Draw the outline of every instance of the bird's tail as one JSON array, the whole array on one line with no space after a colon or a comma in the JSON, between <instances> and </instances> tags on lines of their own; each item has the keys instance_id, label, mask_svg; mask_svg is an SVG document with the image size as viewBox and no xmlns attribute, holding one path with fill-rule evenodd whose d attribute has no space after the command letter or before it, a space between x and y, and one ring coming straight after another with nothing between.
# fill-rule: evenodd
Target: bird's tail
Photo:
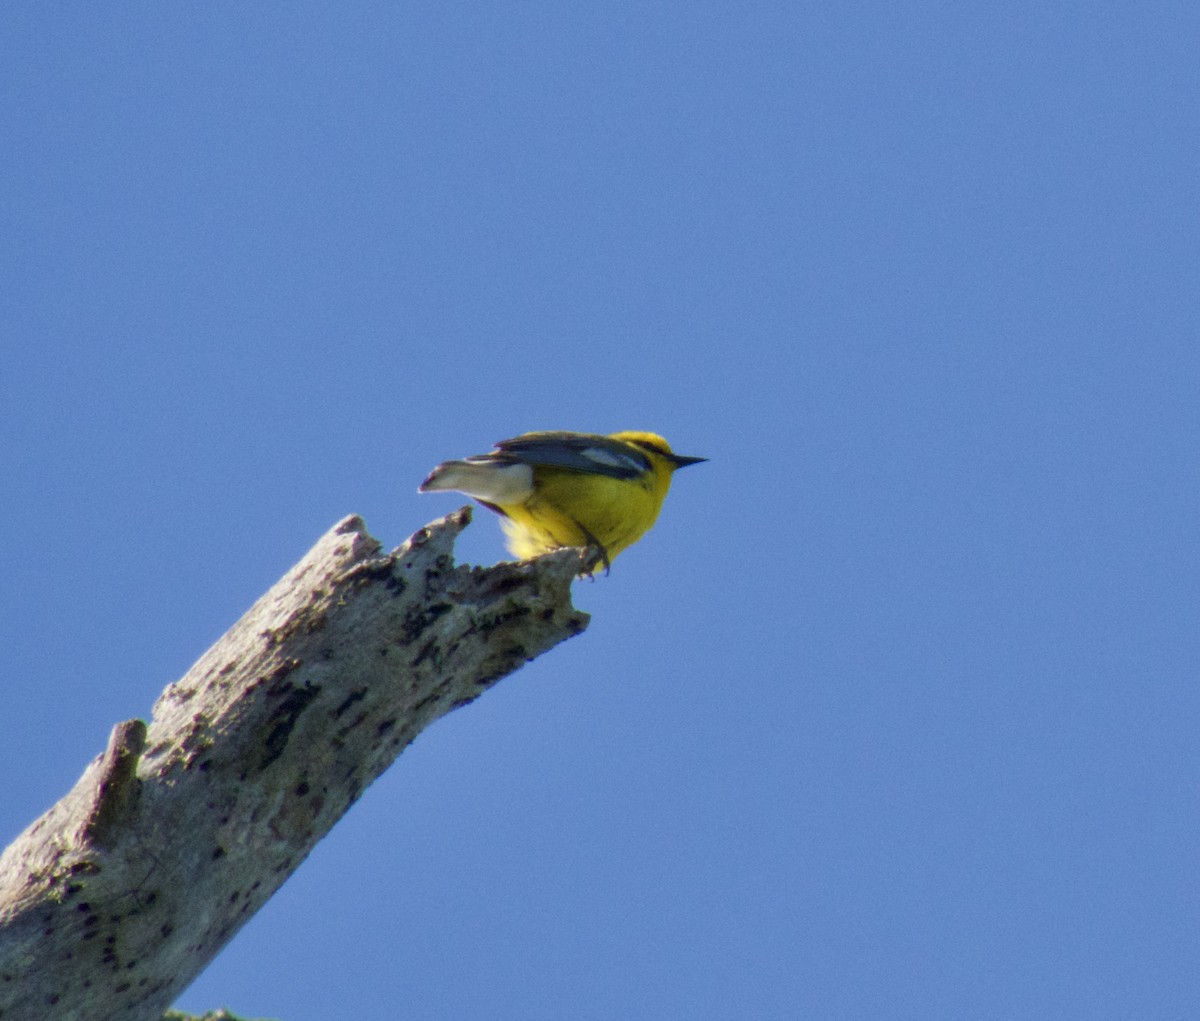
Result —
<instances>
[{"instance_id":1,"label":"bird's tail","mask_svg":"<svg viewBox=\"0 0 1200 1021\"><path fill-rule=\"evenodd\" d=\"M482 458L478 460L451 460L438 465L419 486L419 492L448 490L461 492L482 502L499 506L520 504L532 493L532 469L526 464L508 464Z\"/></svg>"}]
</instances>

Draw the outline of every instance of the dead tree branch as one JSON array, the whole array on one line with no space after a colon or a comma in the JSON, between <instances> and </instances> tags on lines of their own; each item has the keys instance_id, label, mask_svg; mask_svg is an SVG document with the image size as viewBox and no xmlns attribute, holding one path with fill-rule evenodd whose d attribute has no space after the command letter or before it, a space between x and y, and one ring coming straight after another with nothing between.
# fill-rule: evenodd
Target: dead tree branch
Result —
<instances>
[{"instance_id":1,"label":"dead tree branch","mask_svg":"<svg viewBox=\"0 0 1200 1021\"><path fill-rule=\"evenodd\" d=\"M153 1021L297 867L321 837L424 727L450 710L470 702L502 677L586 626L588 617L570 606L570 585L578 566L577 551L563 551L532 561L481 569L454 566L453 541L471 517L468 507L426 527L388 555L356 516L339 523L156 703L150 725L136 719L117 725L106 748L67 795L32 825L0 856L0 1020L5 1021Z\"/></svg>"}]
</instances>

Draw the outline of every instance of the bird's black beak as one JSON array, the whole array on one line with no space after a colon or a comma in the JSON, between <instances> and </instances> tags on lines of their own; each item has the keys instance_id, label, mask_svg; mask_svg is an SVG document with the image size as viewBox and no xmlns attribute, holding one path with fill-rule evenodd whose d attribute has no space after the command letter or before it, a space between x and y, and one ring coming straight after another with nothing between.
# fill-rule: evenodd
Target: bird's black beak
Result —
<instances>
[{"instance_id":1,"label":"bird's black beak","mask_svg":"<svg viewBox=\"0 0 1200 1021\"><path fill-rule=\"evenodd\" d=\"M671 453L668 457L674 464L676 469L690 465L707 461L709 459L702 457L690 457Z\"/></svg>"}]
</instances>

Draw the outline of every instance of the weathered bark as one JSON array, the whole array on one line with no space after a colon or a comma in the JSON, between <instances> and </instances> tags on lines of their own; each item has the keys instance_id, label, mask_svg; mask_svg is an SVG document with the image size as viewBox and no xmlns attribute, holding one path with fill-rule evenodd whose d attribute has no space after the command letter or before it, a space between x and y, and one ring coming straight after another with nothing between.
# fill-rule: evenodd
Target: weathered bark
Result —
<instances>
[{"instance_id":1,"label":"weathered bark","mask_svg":"<svg viewBox=\"0 0 1200 1021\"><path fill-rule=\"evenodd\" d=\"M471 516L468 507L424 528L389 555L354 516L338 524L158 701L150 724L135 719L116 726L107 748L63 799L26 830L0 857L0 1021L149 1021L156 1018L296 868L319 839L426 725L455 707L471 701L506 674L586 626L587 616L570 607L570 584L578 566L577 551L563 551L532 561L483 569L454 566L452 544Z\"/></svg>"}]
</instances>

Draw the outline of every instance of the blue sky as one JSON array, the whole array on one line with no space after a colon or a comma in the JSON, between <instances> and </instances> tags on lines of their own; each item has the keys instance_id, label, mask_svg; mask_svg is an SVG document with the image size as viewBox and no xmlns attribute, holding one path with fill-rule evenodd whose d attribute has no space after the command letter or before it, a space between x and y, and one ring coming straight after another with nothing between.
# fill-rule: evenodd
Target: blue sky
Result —
<instances>
[{"instance_id":1,"label":"blue sky","mask_svg":"<svg viewBox=\"0 0 1200 1021\"><path fill-rule=\"evenodd\" d=\"M468 4L9 6L0 51L1 474L0 663L3 844L68 789L117 721L138 715L336 520L357 512L389 547L457 502L415 492L430 467L531 428L650 429L711 462L679 475L657 528L603 579L575 586L592 627L424 732L180 1002L295 1020L423 1018L1109 1018L1194 1016L1199 1002L1197 517L1200 14L1188 4ZM504 556L496 522L481 511L459 545L461 559L484 564Z\"/></svg>"}]
</instances>

